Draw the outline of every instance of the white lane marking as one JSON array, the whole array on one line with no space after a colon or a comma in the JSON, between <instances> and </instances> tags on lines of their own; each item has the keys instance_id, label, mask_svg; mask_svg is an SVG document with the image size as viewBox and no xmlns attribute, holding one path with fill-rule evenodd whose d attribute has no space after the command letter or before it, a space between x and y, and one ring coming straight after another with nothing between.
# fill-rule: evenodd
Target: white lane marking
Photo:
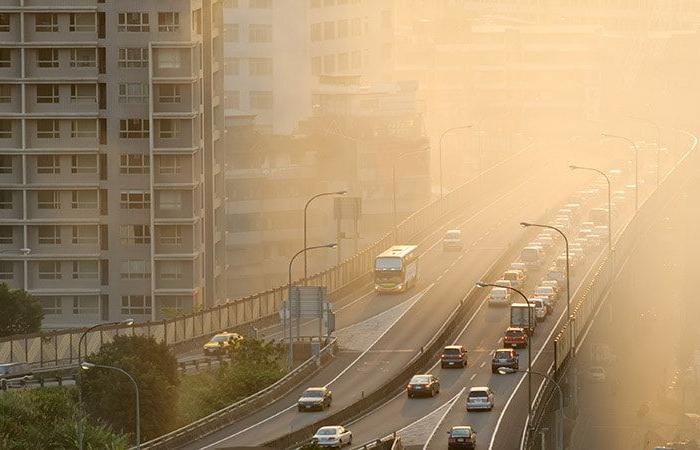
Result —
<instances>
[{"instance_id":1,"label":"white lane marking","mask_svg":"<svg viewBox=\"0 0 700 450\"><path fill-rule=\"evenodd\" d=\"M458 400L464 393L466 388L463 387L450 401L451 403L446 409L429 435L423 447L422 446L423 450L426 450L430 442L435 434L437 430L441 425L445 418L452 408L457 402Z\"/></svg>"},{"instance_id":2,"label":"white lane marking","mask_svg":"<svg viewBox=\"0 0 700 450\"><path fill-rule=\"evenodd\" d=\"M477 374L475 373L470 377L470 381L474 380L476 378Z\"/></svg>"},{"instance_id":3,"label":"white lane marking","mask_svg":"<svg viewBox=\"0 0 700 450\"><path fill-rule=\"evenodd\" d=\"M361 296L349 303L341 307L335 311L336 313L342 311L351 306L355 304L365 298L373 294L375 292L373 291L372 290Z\"/></svg>"},{"instance_id":4,"label":"white lane marking","mask_svg":"<svg viewBox=\"0 0 700 450\"><path fill-rule=\"evenodd\" d=\"M480 365L479 367L482 368L486 365L486 363L484 360Z\"/></svg>"},{"instance_id":5,"label":"white lane marking","mask_svg":"<svg viewBox=\"0 0 700 450\"><path fill-rule=\"evenodd\" d=\"M224 442L272 420L297 407L298 405L294 404L260 421L226 437L222 438L215 442L206 446L201 447L200 450L212 448ZM349 370L363 357L367 354L370 350L388 331L392 329L411 308L409 306L402 314L398 316L390 326L375 339L373 343L354 360L343 369L338 375L325 385L327 387L329 386ZM414 296L416 299L411 307L429 291L433 287L435 283L432 283Z\"/></svg>"}]
</instances>

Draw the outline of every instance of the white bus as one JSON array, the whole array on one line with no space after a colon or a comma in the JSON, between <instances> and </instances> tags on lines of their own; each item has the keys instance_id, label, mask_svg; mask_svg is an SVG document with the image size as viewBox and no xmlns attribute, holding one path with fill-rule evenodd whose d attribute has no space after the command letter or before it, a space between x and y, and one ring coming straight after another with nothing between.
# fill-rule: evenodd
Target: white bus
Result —
<instances>
[{"instance_id":1,"label":"white bus","mask_svg":"<svg viewBox=\"0 0 700 450\"><path fill-rule=\"evenodd\" d=\"M397 245L391 247L376 257L375 262L374 274L375 278L375 292L382 293L404 292L411 287L415 285L418 279L418 259L417 246L413 245Z\"/></svg>"}]
</instances>

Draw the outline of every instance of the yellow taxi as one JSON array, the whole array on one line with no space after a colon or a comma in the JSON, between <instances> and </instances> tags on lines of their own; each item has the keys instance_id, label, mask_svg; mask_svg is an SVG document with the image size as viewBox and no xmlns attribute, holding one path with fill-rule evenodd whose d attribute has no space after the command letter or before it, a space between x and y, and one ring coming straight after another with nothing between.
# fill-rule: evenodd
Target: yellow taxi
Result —
<instances>
[{"instance_id":1,"label":"yellow taxi","mask_svg":"<svg viewBox=\"0 0 700 450\"><path fill-rule=\"evenodd\" d=\"M214 335L203 347L203 352L205 356L214 355L219 355L224 354L230 350L234 346L244 338L240 334L225 332Z\"/></svg>"}]
</instances>

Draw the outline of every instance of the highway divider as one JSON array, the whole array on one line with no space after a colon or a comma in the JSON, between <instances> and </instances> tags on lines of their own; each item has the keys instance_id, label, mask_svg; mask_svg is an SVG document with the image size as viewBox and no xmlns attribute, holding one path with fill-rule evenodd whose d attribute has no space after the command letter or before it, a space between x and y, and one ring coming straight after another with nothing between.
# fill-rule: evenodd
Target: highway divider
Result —
<instances>
[{"instance_id":1,"label":"highway divider","mask_svg":"<svg viewBox=\"0 0 700 450\"><path fill-rule=\"evenodd\" d=\"M432 229L449 215L457 212L467 204L485 196L486 192L497 192L503 188L503 180L515 179L541 160L541 150L529 145L517 153L498 163L407 217L398 224L396 232L390 231L374 243L336 266L308 277L307 284L327 287L332 300L345 295L362 283L367 283L370 279L375 257L396 241L406 242ZM287 291L287 285L236 299L193 313L157 322L139 323L131 326L121 325L105 326L87 333L84 342L88 354L99 351L101 346L121 334L150 336L178 350L192 348L216 333L226 330L248 328L257 323L277 323L279 309ZM65 364L71 364L77 361L77 344L86 329L82 328L0 338L0 361L25 362L37 367Z\"/></svg>"}]
</instances>

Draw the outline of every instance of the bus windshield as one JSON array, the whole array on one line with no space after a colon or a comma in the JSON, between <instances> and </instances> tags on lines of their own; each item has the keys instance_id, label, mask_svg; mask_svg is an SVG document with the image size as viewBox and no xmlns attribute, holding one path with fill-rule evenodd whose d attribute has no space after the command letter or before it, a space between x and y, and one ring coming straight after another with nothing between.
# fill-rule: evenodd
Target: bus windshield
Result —
<instances>
[{"instance_id":1,"label":"bus windshield","mask_svg":"<svg viewBox=\"0 0 700 450\"><path fill-rule=\"evenodd\" d=\"M402 262L401 258L395 257L381 257L376 259L375 266L375 270L401 270Z\"/></svg>"}]
</instances>

